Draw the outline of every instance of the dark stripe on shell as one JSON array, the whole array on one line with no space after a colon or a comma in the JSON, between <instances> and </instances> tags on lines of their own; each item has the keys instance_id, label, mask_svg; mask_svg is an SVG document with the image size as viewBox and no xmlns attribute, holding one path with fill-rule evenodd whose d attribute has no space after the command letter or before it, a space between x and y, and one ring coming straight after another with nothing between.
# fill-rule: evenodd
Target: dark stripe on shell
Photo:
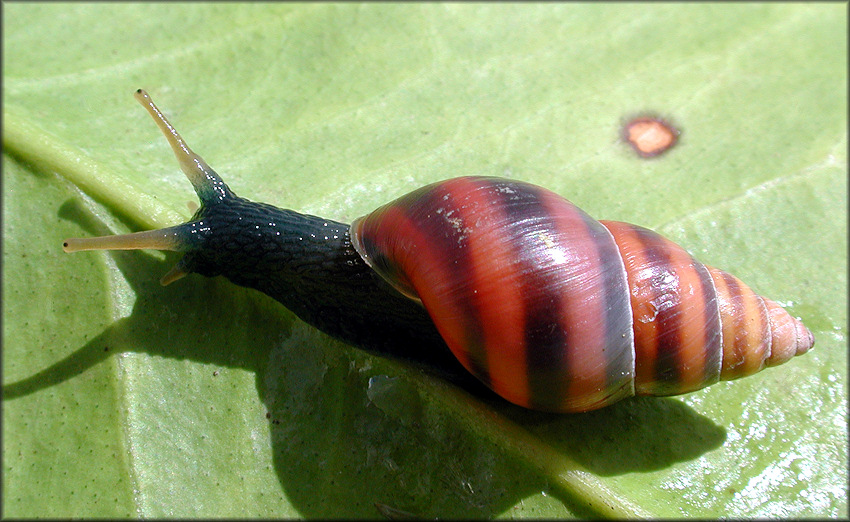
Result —
<instances>
[{"instance_id":1,"label":"dark stripe on shell","mask_svg":"<svg viewBox=\"0 0 850 522\"><path fill-rule=\"evenodd\" d=\"M604 282L602 286L605 290L606 338L605 344L606 356L606 389L612 393L612 397L629 396L634 394L633 382L635 373L634 336L633 321L627 276L620 251L609 230L604 225L599 227L600 234L597 238L598 256L603 262L611 265L603 267ZM621 390L624 386L628 387L628 392Z\"/></svg>"},{"instance_id":2,"label":"dark stripe on shell","mask_svg":"<svg viewBox=\"0 0 850 522\"><path fill-rule=\"evenodd\" d=\"M652 267L652 274L651 288L653 292L652 301L657 308L657 315L655 319L657 326L657 352L653 367L653 380L657 388L665 391L674 387L680 382L679 361L679 353L681 345L680 334L680 324L681 310L678 302L671 303L665 300L676 293L678 289L670 289L671 284L678 284L677 278L669 278L672 263L663 244L655 239L656 234L640 227L634 227L636 235L643 246L646 265Z\"/></svg>"},{"instance_id":3,"label":"dark stripe on shell","mask_svg":"<svg viewBox=\"0 0 850 522\"><path fill-rule=\"evenodd\" d=\"M569 312L562 309L560 296L548 293L561 287L558 278L561 274L557 271L544 271L539 269L536 258L528 254L536 249L528 242L536 240L528 231L528 223L534 223L536 229L553 230L556 226L551 217L546 213L537 188L530 185L500 182L502 186L508 185L509 190L497 190L495 194L501 198L500 205L504 208L508 218L505 229L511 244L515 249L514 258L523 261L515 268L522 276L522 296L524 296L526 358L530 408L553 410L560 403L568 390L570 370L566 353L569 343L568 332L560 326L562 315Z\"/></svg>"},{"instance_id":4,"label":"dark stripe on shell","mask_svg":"<svg viewBox=\"0 0 850 522\"><path fill-rule=\"evenodd\" d=\"M738 284L736 278L725 272L721 272L725 284L729 295L729 302L734 305L734 309L730 316L733 320L734 324L733 328L735 332L744 332L747 328L747 315L746 304L742 299L742 294L741 289ZM733 356L736 367L741 368L745 367L747 343L747 337L742 335L735 335L732 339L725 341L733 347ZM741 370L737 370L733 375L737 376Z\"/></svg>"}]
</instances>

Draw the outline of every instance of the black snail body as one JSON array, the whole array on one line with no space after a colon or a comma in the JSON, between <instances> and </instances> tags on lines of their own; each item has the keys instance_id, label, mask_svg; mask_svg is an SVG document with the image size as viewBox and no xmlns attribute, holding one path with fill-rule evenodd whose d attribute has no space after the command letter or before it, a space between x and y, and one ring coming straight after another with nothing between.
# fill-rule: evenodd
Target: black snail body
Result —
<instances>
[{"instance_id":1,"label":"black snail body","mask_svg":"<svg viewBox=\"0 0 850 522\"><path fill-rule=\"evenodd\" d=\"M203 160L193 153L141 89L136 95L161 128L203 204L189 222L166 229L111 237L66 240L65 251L150 248L185 252L183 259L161 280L165 285L193 271L209 277L222 275L237 284L262 291L283 304L304 321L344 341L368 350L426 362L450 375L463 374L463 368L508 401L534 409L569 412L594 410L633 395L671 395L693 391L718 381L739 378L782 363L809 350L815 341L809 330L774 302L757 295L736 277L697 262L680 247L647 229L624 223L595 220L556 193L525 183L497 178L463 177L435 183L403 196L348 225L238 198Z\"/></svg>"},{"instance_id":2,"label":"black snail body","mask_svg":"<svg viewBox=\"0 0 850 522\"><path fill-rule=\"evenodd\" d=\"M351 244L347 225L266 205L258 205L232 195L222 204L205 206L194 219L200 223L197 232L186 235L185 243L198 242L197 249L190 250L180 263L183 270L211 277L222 275L239 285L259 290L279 301L304 320L327 332L348 342L370 346L411 341L409 328L399 328L420 317L426 317L417 305L378 285L371 270L361 259ZM381 336L368 337L382 329L378 326L385 326Z\"/></svg>"},{"instance_id":3,"label":"black snail body","mask_svg":"<svg viewBox=\"0 0 850 522\"><path fill-rule=\"evenodd\" d=\"M178 265L185 273L197 273L209 277L221 275L238 285L259 290L283 304L301 319L319 329L350 344L379 353L400 356L454 373L459 369L426 312L420 305L398 293L369 267L351 245L349 225L264 204L258 204L236 196L228 190L227 196L216 203L202 205L192 220L195 224L178 232L184 245L192 245ZM411 347L412 354L393 353L399 346Z\"/></svg>"}]
</instances>

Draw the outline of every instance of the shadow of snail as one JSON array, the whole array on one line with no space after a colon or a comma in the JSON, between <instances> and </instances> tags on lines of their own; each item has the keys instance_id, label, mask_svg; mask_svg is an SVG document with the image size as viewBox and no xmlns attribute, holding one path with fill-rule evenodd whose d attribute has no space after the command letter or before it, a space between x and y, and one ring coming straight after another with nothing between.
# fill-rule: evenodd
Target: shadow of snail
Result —
<instances>
[{"instance_id":1,"label":"shadow of snail","mask_svg":"<svg viewBox=\"0 0 850 522\"><path fill-rule=\"evenodd\" d=\"M255 291L237 288L222 279L187 278L180 284L163 288L149 276L173 260L160 260L148 255L119 252L112 257L136 299L133 310L64 359L26 379L3 387L4 400L10 401L71 380L122 352L139 353L158 358L195 361L206 368L205 377L213 388L227 386L231 368L253 372L257 394L268 413L272 463L287 503L305 517L379 517L375 502L416 515L464 518L492 518L544 490L575 512L595 517L567 493L549 488L546 479L495 446L471 434L463 420L440 410L440 404L418 387L421 372L452 381L498 414L533 432L535 436L599 476L664 468L676 462L691 460L721 445L725 436L724 430L676 399L636 398L585 414L567 415L533 411L508 404L475 379L457 380L426 363L411 365L386 362L331 339L298 321L273 300ZM59 216L82 224L87 233L103 233L106 229L77 205L66 203ZM170 427L176 439L206 435L211 442L218 438L207 425ZM222 409L200 396L197 404L178 405L172 399L152 408ZM211 465L228 470L228 454L200 450ZM220 376L212 377L211 367L220 369ZM246 411L238 416L264 414ZM174 322L174 317L193 318Z\"/></svg>"}]
</instances>

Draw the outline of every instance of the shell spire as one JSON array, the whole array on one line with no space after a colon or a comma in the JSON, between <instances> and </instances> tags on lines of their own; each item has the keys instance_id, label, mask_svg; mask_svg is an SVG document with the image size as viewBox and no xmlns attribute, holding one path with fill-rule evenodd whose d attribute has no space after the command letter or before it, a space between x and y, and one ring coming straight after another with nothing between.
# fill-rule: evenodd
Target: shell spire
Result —
<instances>
[{"instance_id":1,"label":"shell spire","mask_svg":"<svg viewBox=\"0 0 850 522\"><path fill-rule=\"evenodd\" d=\"M611 233L623 258L628 278L635 332L636 367L635 386L637 395L670 395L691 392L722 380L731 380L753 374L768 366L775 366L809 350L814 342L811 332L776 303L760 296L739 279L723 271L702 264L675 243L648 229L623 222L600 221Z\"/></svg>"}]
</instances>

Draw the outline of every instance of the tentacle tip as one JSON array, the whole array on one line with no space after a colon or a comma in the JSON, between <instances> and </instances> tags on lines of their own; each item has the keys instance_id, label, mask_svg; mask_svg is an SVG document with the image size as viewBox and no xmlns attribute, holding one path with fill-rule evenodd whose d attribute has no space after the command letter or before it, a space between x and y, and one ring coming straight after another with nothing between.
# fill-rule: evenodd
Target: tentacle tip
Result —
<instances>
[{"instance_id":1,"label":"tentacle tip","mask_svg":"<svg viewBox=\"0 0 850 522\"><path fill-rule=\"evenodd\" d=\"M62 248L65 253L70 253L77 252L79 249L77 244L78 240L75 238L64 239L63 243Z\"/></svg>"},{"instance_id":2,"label":"tentacle tip","mask_svg":"<svg viewBox=\"0 0 850 522\"><path fill-rule=\"evenodd\" d=\"M167 272L160 280L160 284L163 286L167 286L172 283L186 276L188 273L179 263Z\"/></svg>"}]
</instances>

